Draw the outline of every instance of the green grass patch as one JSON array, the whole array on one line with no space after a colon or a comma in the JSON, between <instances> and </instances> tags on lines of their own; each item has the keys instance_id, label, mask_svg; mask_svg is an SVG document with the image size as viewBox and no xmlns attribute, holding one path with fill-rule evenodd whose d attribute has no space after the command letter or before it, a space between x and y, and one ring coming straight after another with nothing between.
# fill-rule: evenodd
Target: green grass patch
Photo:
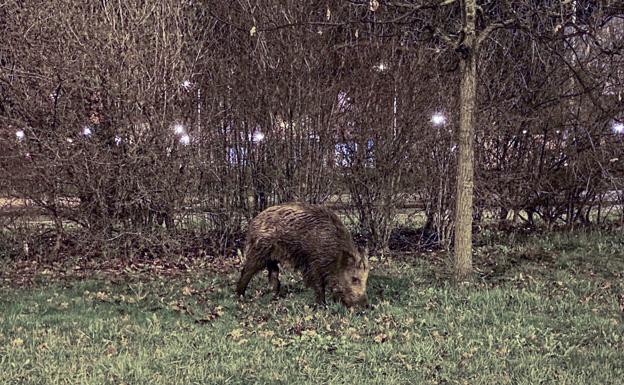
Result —
<instances>
[{"instance_id":1,"label":"green grass patch","mask_svg":"<svg viewBox=\"0 0 624 385\"><path fill-rule=\"evenodd\" d=\"M42 276L33 287L0 288L0 383L12 384L429 384L621 384L624 377L624 333L622 311L624 296L624 251L621 237L601 234L532 236L507 242L485 242L476 252L475 264L480 276L475 282L458 286L447 283L445 267L427 255L403 255L373 265L368 288L373 307L365 310L348 310L334 303L322 309L311 306L313 294L302 286L297 274L283 273L284 297L272 302L265 276L255 277L244 301L235 300L231 289L239 273L209 274L198 270L176 278L130 279L111 283L104 278L81 280L47 280Z\"/></svg>"}]
</instances>

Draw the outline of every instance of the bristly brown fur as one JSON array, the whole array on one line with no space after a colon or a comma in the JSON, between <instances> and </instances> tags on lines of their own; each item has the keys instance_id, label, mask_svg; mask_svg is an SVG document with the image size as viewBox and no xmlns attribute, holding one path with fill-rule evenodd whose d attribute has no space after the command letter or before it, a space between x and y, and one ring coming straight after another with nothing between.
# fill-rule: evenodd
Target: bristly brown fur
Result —
<instances>
[{"instance_id":1,"label":"bristly brown fur","mask_svg":"<svg viewBox=\"0 0 624 385\"><path fill-rule=\"evenodd\" d=\"M315 290L317 302L325 302L325 287L330 284L337 293L340 300L347 305L366 303L366 282L368 274L368 262L363 252L356 247L349 232L334 212L325 207L298 203L289 203L271 207L262 212L250 223L247 235L245 249L246 262L236 289L238 295L243 295L249 282L254 275L265 268L269 270L269 281L277 296L279 289L279 264L290 264L303 273L304 283Z\"/></svg>"}]
</instances>

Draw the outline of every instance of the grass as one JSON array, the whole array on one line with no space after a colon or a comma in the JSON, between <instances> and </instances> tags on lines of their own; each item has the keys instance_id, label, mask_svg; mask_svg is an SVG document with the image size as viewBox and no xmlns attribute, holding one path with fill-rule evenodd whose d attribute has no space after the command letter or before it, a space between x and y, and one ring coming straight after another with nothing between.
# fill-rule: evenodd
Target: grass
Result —
<instances>
[{"instance_id":1,"label":"grass","mask_svg":"<svg viewBox=\"0 0 624 385\"><path fill-rule=\"evenodd\" d=\"M238 274L233 267L218 275L197 269L171 277L127 271L123 278L106 274L87 279L58 279L45 269L37 273L34 285L0 288L0 383L9 384L541 384L621 384L624 377L624 332L621 306L624 302L624 240L621 236L602 234L528 236L514 241L490 238L477 249L475 265L480 275L476 282L460 285L449 284L441 255L399 255L373 265L368 291L374 308L355 312L331 303L325 310L310 306L313 293L303 288L296 274L283 274L284 298L272 302L264 276L254 278L246 300L239 302L232 296L232 286Z\"/></svg>"}]
</instances>

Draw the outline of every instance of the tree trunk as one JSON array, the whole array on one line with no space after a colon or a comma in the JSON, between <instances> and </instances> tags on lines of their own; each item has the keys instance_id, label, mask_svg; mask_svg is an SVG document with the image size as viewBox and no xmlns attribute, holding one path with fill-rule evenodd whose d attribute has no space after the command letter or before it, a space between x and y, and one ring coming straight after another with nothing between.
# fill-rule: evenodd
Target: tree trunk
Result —
<instances>
[{"instance_id":1,"label":"tree trunk","mask_svg":"<svg viewBox=\"0 0 624 385\"><path fill-rule=\"evenodd\" d=\"M461 73L460 96L460 120L458 138L458 150L455 221L454 260L454 269L455 277L458 281L468 278L472 272L472 225L474 174L474 118L476 102L476 75L475 32L476 0L464 0L465 19L464 24L464 39L459 49L462 56L460 67Z\"/></svg>"}]
</instances>

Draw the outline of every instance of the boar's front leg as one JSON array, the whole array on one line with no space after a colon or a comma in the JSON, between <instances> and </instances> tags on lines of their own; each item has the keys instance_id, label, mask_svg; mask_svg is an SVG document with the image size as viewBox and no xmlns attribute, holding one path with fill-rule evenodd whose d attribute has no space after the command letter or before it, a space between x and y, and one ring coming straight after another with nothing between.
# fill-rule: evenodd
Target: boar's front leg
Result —
<instances>
[{"instance_id":1,"label":"boar's front leg","mask_svg":"<svg viewBox=\"0 0 624 385\"><path fill-rule=\"evenodd\" d=\"M317 304L321 305L325 305L326 303L325 290L325 286L324 282L320 282L322 283L315 284L314 288L315 292L315 300Z\"/></svg>"},{"instance_id":2,"label":"boar's front leg","mask_svg":"<svg viewBox=\"0 0 624 385\"><path fill-rule=\"evenodd\" d=\"M325 287L326 285L325 280L322 275L317 272L313 269L307 267L302 271L305 285L310 288L314 290L315 294L315 299L316 303L323 305L326 303L325 298Z\"/></svg>"},{"instance_id":3,"label":"boar's front leg","mask_svg":"<svg viewBox=\"0 0 624 385\"><path fill-rule=\"evenodd\" d=\"M268 268L268 264L270 264L270 258L273 248L269 245L265 245L254 243L252 242L246 246L245 251L246 261L241 273L241 275L236 288L236 292L238 296L243 296L250 281L254 275L265 268Z\"/></svg>"},{"instance_id":4,"label":"boar's front leg","mask_svg":"<svg viewBox=\"0 0 624 385\"><path fill-rule=\"evenodd\" d=\"M248 260L243 268L240 278L237 284L236 291L237 296L243 296L250 281L256 273L263 269L264 267L261 261L255 260Z\"/></svg>"},{"instance_id":5,"label":"boar's front leg","mask_svg":"<svg viewBox=\"0 0 624 385\"><path fill-rule=\"evenodd\" d=\"M317 304L324 305L326 304L326 300L325 291L326 287L325 280L321 277L317 275L313 275L310 279L309 286L311 286L315 292L315 300Z\"/></svg>"}]
</instances>

